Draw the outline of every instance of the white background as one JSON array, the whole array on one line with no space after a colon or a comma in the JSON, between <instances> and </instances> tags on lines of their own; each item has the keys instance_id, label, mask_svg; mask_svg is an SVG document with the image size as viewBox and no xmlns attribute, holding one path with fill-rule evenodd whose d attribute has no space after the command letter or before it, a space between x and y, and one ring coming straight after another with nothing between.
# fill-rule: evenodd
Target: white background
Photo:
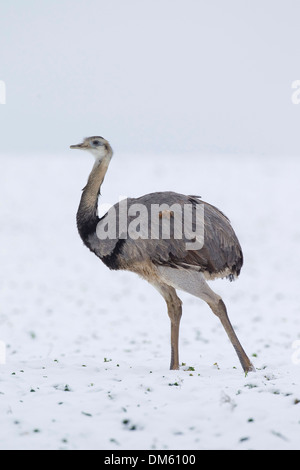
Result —
<instances>
[{"instance_id":1,"label":"white background","mask_svg":"<svg viewBox=\"0 0 300 470\"><path fill-rule=\"evenodd\" d=\"M86 135L102 135L112 142L114 148L125 152L244 152L298 154L300 149L299 134L300 110L291 103L292 81L299 79L299 25L300 5L298 0L254 0L250 2L235 0L217 0L212 2L203 0L110 0L51 0L17 0L0 4L0 79L5 81L7 86L7 102L5 110L1 108L1 148L6 151L26 151L51 152L66 149L69 143Z\"/></svg>"}]
</instances>

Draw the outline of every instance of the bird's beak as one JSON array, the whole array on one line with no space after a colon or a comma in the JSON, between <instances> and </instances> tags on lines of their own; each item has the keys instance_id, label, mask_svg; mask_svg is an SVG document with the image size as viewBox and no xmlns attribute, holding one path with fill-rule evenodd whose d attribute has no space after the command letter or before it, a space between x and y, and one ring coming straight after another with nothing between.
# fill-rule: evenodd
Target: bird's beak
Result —
<instances>
[{"instance_id":1,"label":"bird's beak","mask_svg":"<svg viewBox=\"0 0 300 470\"><path fill-rule=\"evenodd\" d=\"M86 149L89 147L86 144L82 143L80 144L72 145L71 144L70 149Z\"/></svg>"}]
</instances>

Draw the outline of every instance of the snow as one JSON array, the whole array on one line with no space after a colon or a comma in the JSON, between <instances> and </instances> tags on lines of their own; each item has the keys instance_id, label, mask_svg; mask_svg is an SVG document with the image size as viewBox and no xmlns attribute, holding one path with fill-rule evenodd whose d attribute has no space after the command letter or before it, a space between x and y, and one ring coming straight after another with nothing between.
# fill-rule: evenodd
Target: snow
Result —
<instances>
[{"instance_id":1,"label":"snow","mask_svg":"<svg viewBox=\"0 0 300 470\"><path fill-rule=\"evenodd\" d=\"M1 267L0 342L6 344L6 361L0 361L0 449L105 449L109 450L146 449L300 449L300 328L299 251L300 233L298 196L300 161L295 157L273 157L261 155L115 155L102 189L104 203L115 203L120 195L135 196L158 190L170 190L199 195L225 212L231 220L244 250L245 264L239 279L233 283L223 280L213 281L210 286L224 298L231 320L244 347L258 369L245 377L235 353L220 323L203 301L180 292L184 305L180 339L180 361L184 364L179 371L170 371L169 322L164 301L152 287L131 273L110 271L84 247L76 231L75 216L80 195L93 162L86 154L66 151L63 155L1 156L0 193L0 257Z\"/></svg>"}]
</instances>

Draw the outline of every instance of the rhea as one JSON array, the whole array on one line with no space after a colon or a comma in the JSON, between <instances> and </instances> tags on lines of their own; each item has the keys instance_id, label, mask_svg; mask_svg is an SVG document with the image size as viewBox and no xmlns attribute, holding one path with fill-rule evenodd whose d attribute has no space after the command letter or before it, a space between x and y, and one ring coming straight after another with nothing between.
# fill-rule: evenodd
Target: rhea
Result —
<instances>
[{"instance_id":1,"label":"rhea","mask_svg":"<svg viewBox=\"0 0 300 470\"><path fill-rule=\"evenodd\" d=\"M98 230L109 221L110 211L102 217L98 217L98 200L102 184L109 166L113 153L110 143L101 136L92 136L84 139L82 143L69 147L73 149L79 149L91 152L96 160L82 194L77 214L77 228L84 243L110 270L126 270L136 273L155 287L165 300L171 325L171 361L170 368L174 370L179 369L179 331L182 314L182 303L177 294L177 290L185 291L205 301L213 312L220 320L237 354L243 368L246 373L254 369L239 340L230 322L224 302L209 286L206 281L225 277L231 280L239 276L243 261L243 256L240 244L228 218L215 207L201 200L197 197L170 192L157 192L145 195L139 198L127 198L127 216L128 222L134 218L130 210L136 203L146 208L150 215L152 205L182 208L188 205L194 209L201 205L203 212L202 223L203 243L187 249L188 240L185 236L177 237L173 226L169 237L162 237L162 228L167 219L171 226L176 214L171 210L162 210L158 219L159 237L132 237L125 233L120 234L117 229L114 236L100 237ZM115 205L116 223L119 228L121 215L121 201ZM184 225L185 220L183 216L180 223ZM193 228L196 223L193 217Z\"/></svg>"}]
</instances>

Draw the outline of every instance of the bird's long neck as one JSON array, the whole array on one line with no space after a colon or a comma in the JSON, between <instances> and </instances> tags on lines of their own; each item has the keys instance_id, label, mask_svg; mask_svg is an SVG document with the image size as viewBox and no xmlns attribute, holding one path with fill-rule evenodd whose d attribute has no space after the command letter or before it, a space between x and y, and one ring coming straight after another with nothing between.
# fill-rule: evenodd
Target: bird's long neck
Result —
<instances>
[{"instance_id":1,"label":"bird's long neck","mask_svg":"<svg viewBox=\"0 0 300 470\"><path fill-rule=\"evenodd\" d=\"M103 181L109 165L111 157L111 155L108 155L100 160L96 160L95 164L92 171L89 176L87 184L83 191L77 214L77 226L80 235L85 244L88 244L88 239L90 235L96 231L96 228L99 221L98 212L98 199Z\"/></svg>"}]
</instances>

